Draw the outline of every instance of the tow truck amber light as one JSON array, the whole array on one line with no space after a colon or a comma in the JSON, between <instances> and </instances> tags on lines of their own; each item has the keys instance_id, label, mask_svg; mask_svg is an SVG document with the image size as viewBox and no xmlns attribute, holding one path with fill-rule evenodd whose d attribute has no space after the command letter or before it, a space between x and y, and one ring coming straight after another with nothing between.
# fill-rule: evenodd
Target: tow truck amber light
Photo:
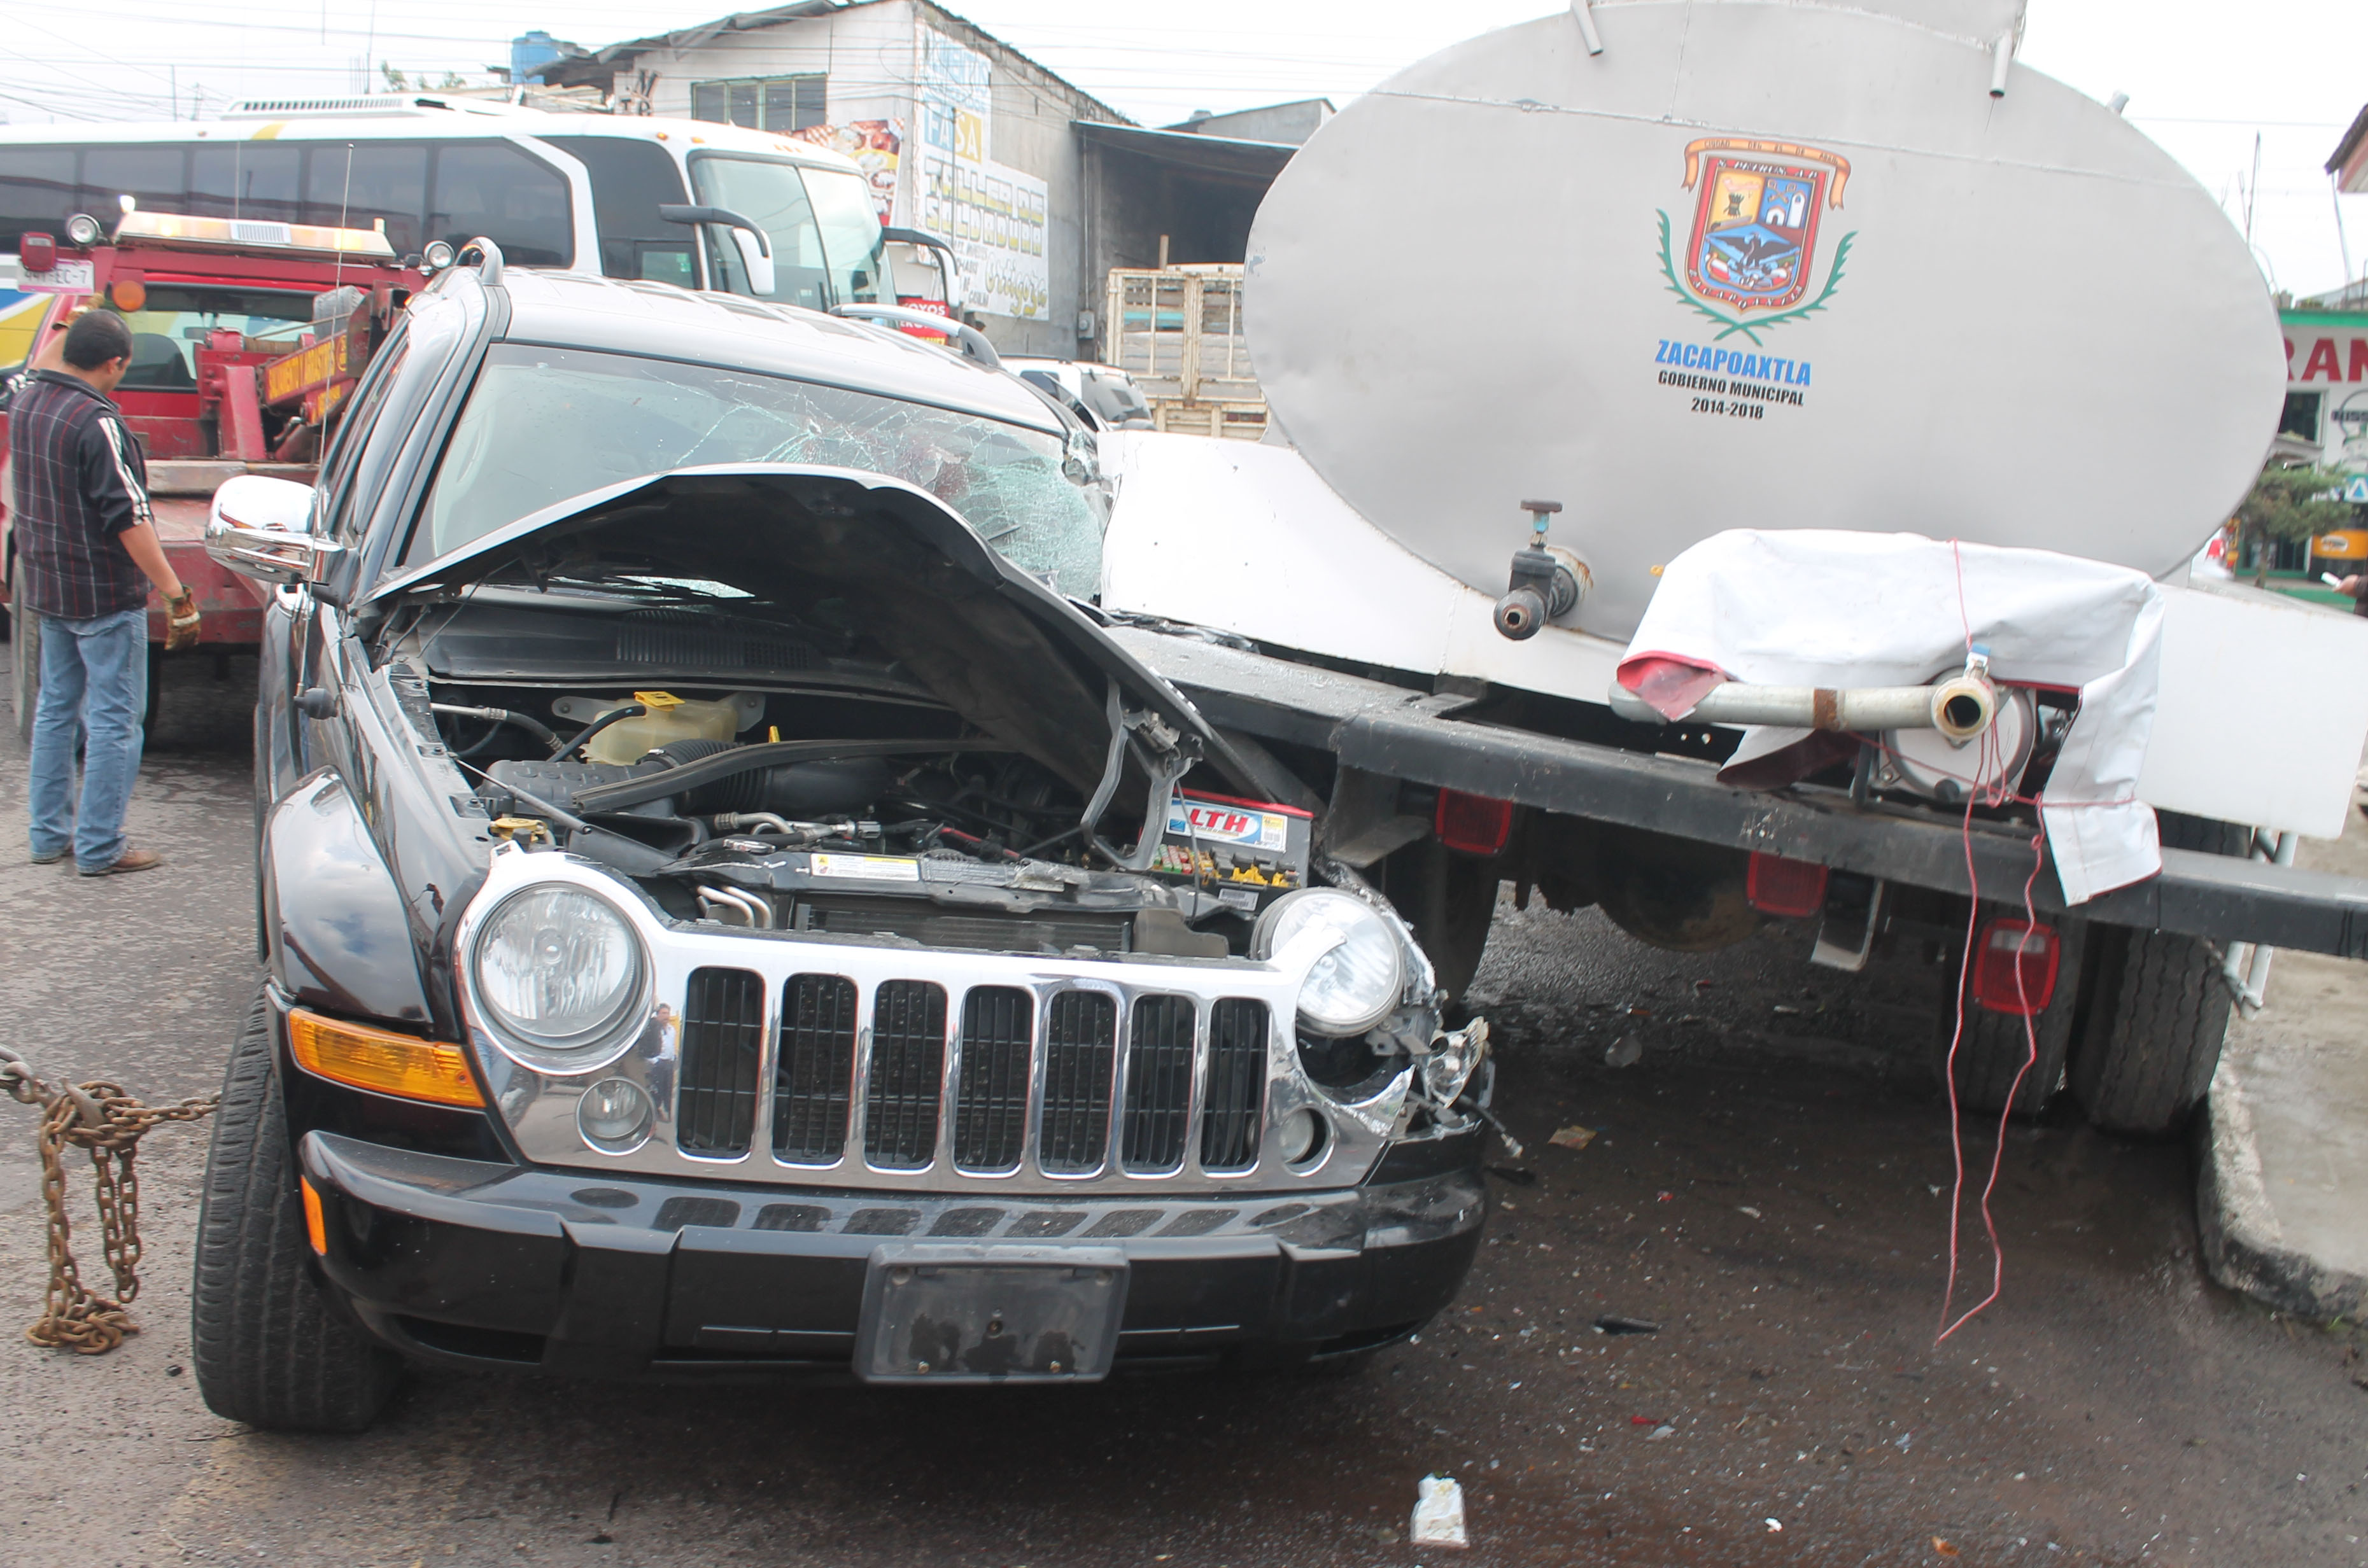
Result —
<instances>
[{"instance_id":1,"label":"tow truck amber light","mask_svg":"<svg viewBox=\"0 0 2368 1568\"><path fill-rule=\"evenodd\" d=\"M1490 858L1501 853L1509 837L1514 812L1513 803L1443 789L1439 793L1434 814L1434 832L1450 850Z\"/></svg>"},{"instance_id":2,"label":"tow truck amber light","mask_svg":"<svg viewBox=\"0 0 2368 1568\"><path fill-rule=\"evenodd\" d=\"M320 1198L309 1178L300 1177L300 1186L309 1242L316 1256L325 1256L326 1249L324 1216Z\"/></svg>"},{"instance_id":3,"label":"tow truck amber light","mask_svg":"<svg viewBox=\"0 0 2368 1568\"><path fill-rule=\"evenodd\" d=\"M1828 871L1826 866L1754 851L1749 858L1746 892L1750 905L1763 914L1783 918L1802 918L1816 915L1825 907Z\"/></svg>"},{"instance_id":4,"label":"tow truck amber light","mask_svg":"<svg viewBox=\"0 0 2368 1568\"><path fill-rule=\"evenodd\" d=\"M1971 988L1974 1003L1988 1011L2014 1017L2029 1017L2043 1011L2050 1003L2058 977L2061 949L2055 933L2046 925L1998 917L1986 924L1979 934Z\"/></svg>"},{"instance_id":5,"label":"tow truck amber light","mask_svg":"<svg viewBox=\"0 0 2368 1568\"><path fill-rule=\"evenodd\" d=\"M258 220L213 218L134 210L124 215L114 234L118 244L129 240L162 245L199 248L211 246L266 247L392 264L396 255L382 232Z\"/></svg>"},{"instance_id":6,"label":"tow truck amber light","mask_svg":"<svg viewBox=\"0 0 2368 1568\"><path fill-rule=\"evenodd\" d=\"M308 1072L337 1083L400 1097L444 1105L477 1108L484 1104L460 1047L322 1017L299 1008L289 1014L290 1047L297 1062Z\"/></svg>"}]
</instances>

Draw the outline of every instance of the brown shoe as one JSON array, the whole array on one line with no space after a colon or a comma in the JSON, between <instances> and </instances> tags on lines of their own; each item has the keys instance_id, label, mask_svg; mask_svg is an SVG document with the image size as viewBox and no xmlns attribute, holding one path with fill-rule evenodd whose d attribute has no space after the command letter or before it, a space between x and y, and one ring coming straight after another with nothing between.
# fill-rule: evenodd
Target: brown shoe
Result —
<instances>
[{"instance_id":1,"label":"brown shoe","mask_svg":"<svg viewBox=\"0 0 2368 1568\"><path fill-rule=\"evenodd\" d=\"M77 874L84 877L97 877L142 871L163 865L163 856L154 850L129 846L119 858L108 866L95 869L77 869Z\"/></svg>"}]
</instances>

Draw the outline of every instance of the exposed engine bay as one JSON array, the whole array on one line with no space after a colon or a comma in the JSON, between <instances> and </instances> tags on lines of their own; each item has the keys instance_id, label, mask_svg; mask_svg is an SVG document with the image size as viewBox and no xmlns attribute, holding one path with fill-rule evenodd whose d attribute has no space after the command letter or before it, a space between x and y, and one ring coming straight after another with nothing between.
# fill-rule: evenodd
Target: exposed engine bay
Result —
<instances>
[{"instance_id":1,"label":"exposed engine bay","mask_svg":"<svg viewBox=\"0 0 2368 1568\"><path fill-rule=\"evenodd\" d=\"M1484 1055L1485 1030L1444 1031L1432 967L1395 908L1350 869L1315 856L1309 812L1255 797L1244 767L1191 707L1105 638L1086 615L981 546L976 535L921 496L869 489L891 515L845 504L846 481L766 474L740 483L681 475L470 563L466 576L415 588L380 631L378 654L404 718L460 770L490 836L531 851L564 850L628 879L674 922L940 949L1086 960L1265 960L1313 926L1335 935L1300 998L1300 1059L1310 1078L1352 1098L1417 1066L1417 1097L1445 1113Z\"/></svg>"}]
</instances>

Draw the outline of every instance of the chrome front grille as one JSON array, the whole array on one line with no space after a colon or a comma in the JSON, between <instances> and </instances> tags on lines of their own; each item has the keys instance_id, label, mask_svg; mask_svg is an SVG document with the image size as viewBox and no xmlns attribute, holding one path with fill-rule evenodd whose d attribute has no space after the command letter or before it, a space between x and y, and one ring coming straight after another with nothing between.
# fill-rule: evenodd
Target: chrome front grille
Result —
<instances>
[{"instance_id":1,"label":"chrome front grille","mask_svg":"<svg viewBox=\"0 0 2368 1568\"><path fill-rule=\"evenodd\" d=\"M837 975L800 974L791 977L784 989L774 1096L772 1146L777 1157L789 1164L830 1165L842 1157L848 1134L857 1038L857 990L851 980Z\"/></svg>"},{"instance_id":2,"label":"chrome front grille","mask_svg":"<svg viewBox=\"0 0 2368 1568\"><path fill-rule=\"evenodd\" d=\"M944 1062L947 997L943 987L921 981L892 980L880 986L875 1002L871 1062L865 1096L864 1150L869 1162L886 1169L916 1169L929 1166L935 1156Z\"/></svg>"},{"instance_id":3,"label":"chrome front grille","mask_svg":"<svg viewBox=\"0 0 2368 1568\"><path fill-rule=\"evenodd\" d=\"M1213 1172L1243 1170L1255 1165L1258 1153L1268 1056L1266 1008L1257 1004L1232 998L1216 1001L1211 1010L1208 1077L1201 1148L1201 1169Z\"/></svg>"},{"instance_id":4,"label":"chrome front grille","mask_svg":"<svg viewBox=\"0 0 2368 1568\"><path fill-rule=\"evenodd\" d=\"M554 1075L524 1067L493 1040L464 971L468 1037L493 1103L529 1165L882 1194L1117 1195L1149 1185L1171 1195L1328 1189L1357 1183L1403 1128L1410 1070L1351 1104L1307 1079L1287 1030L1313 952L1266 960L990 952L913 947L908 938L737 929L671 918L623 881L568 856L496 852L455 940L468 952L488 913L524 886L572 883L606 899L633 925L650 960L648 1011L635 1034L578 1074ZM624 1152L590 1145L578 1125L578 1103L592 1085L612 1074L643 1086L658 1108L647 1141ZM1308 1114L1324 1123L1315 1157L1285 1165L1283 1130ZM791 1230L805 1222L805 1210L790 1201L764 1224Z\"/></svg>"},{"instance_id":5,"label":"chrome front grille","mask_svg":"<svg viewBox=\"0 0 2368 1568\"><path fill-rule=\"evenodd\" d=\"M1115 1071L1118 1009L1115 998L1099 992L1071 990L1056 994L1047 1010L1042 1123L1039 1142L1039 1165L1049 1173L1072 1175L1094 1172L1102 1165L1108 1146L1113 1075Z\"/></svg>"},{"instance_id":6,"label":"chrome front grille","mask_svg":"<svg viewBox=\"0 0 2368 1568\"><path fill-rule=\"evenodd\" d=\"M1150 995L1138 998L1133 1010L1122 1121L1123 1166L1133 1174L1163 1174L1179 1168L1185 1145L1197 1009L1191 998L1175 995Z\"/></svg>"},{"instance_id":7,"label":"chrome front grille","mask_svg":"<svg viewBox=\"0 0 2368 1568\"><path fill-rule=\"evenodd\" d=\"M1033 1136L1037 1170L1048 1176L1090 1177L1105 1172L1115 1131L1125 1176L1176 1176L1198 1131L1199 1169L1212 1174L1248 1172L1258 1165L1269 1072L1268 1004L1256 998L1141 994L1128 1007L1124 1059L1118 1051L1121 999L1099 989L1059 988L1043 1000L1019 985L973 985L962 994L955 1030L948 989L927 980L889 979L874 988L865 1051L858 986L846 976L796 973L782 986L772 1074L771 1150L782 1165L835 1168L844 1158L860 1075L863 1164L881 1173L917 1173L940 1164L941 1146L957 1177L1008 1176L1021 1172ZM700 969L691 974L682 1011L682 1069L676 1104L676 1145L689 1154L733 1158L750 1148L767 1037L763 977L738 970Z\"/></svg>"},{"instance_id":8,"label":"chrome front grille","mask_svg":"<svg viewBox=\"0 0 2368 1568\"><path fill-rule=\"evenodd\" d=\"M968 1172L993 1174L1018 1169L1024 1146L1032 1051L1032 996L1013 987L982 987L973 988L964 998L953 1121L953 1151L956 1168Z\"/></svg>"},{"instance_id":9,"label":"chrome front grille","mask_svg":"<svg viewBox=\"0 0 2368 1568\"><path fill-rule=\"evenodd\" d=\"M677 1142L686 1153L734 1157L748 1151L754 1129L765 1032L765 985L761 976L741 970L704 968L690 975L682 1007L682 1067L677 1104Z\"/></svg>"}]
</instances>

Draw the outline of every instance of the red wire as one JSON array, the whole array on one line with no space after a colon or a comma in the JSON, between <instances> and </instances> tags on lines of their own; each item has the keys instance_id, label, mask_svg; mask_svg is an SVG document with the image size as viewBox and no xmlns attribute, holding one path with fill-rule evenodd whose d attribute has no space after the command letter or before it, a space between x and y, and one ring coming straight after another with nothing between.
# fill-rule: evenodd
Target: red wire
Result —
<instances>
[{"instance_id":1,"label":"red wire","mask_svg":"<svg viewBox=\"0 0 2368 1568\"><path fill-rule=\"evenodd\" d=\"M1979 1210L1993 1255L1993 1283L1987 1297L1952 1321L1951 1315L1960 1267L1960 1220L1965 1169L1954 1067L1965 1024L1965 992L1975 962L1980 892L1971 830L1974 810L1986 791L1992 806L2017 798L2003 777L2004 759L1993 727L1984 733L1974 787L1968 789L1961 832L1971 895L1956 996L1954 1028L1944 1064L1953 1169L1949 1232L1948 1268L1936 1346L1998 1300L2003 1288L2003 1253L1990 1203L2001 1168L2009 1119L2021 1085L2037 1061L2036 1030L2022 960L2036 924L2033 898L2036 880L2044 863L2045 828L2043 812L2032 842L2033 864L2023 891L2025 926L2017 948L2015 966L2018 1000L2026 1035L2026 1057L2010 1085L1998 1118L1991 1166L1979 1199ZM1964 628L1968 664L1974 654L1959 540L1952 540L1961 619ZM1996 769L1997 782L1984 787L1977 779Z\"/></svg>"}]
</instances>

